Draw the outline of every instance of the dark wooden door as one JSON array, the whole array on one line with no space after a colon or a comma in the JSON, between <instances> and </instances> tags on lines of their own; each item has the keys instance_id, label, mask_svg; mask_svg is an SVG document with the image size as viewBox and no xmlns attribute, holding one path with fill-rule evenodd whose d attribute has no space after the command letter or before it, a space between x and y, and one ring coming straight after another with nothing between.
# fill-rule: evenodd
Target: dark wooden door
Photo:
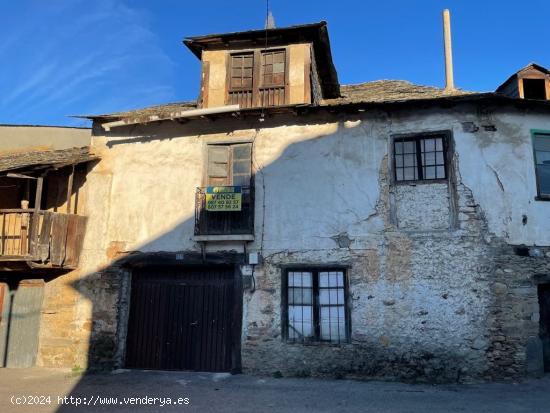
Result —
<instances>
[{"instance_id":1,"label":"dark wooden door","mask_svg":"<svg viewBox=\"0 0 550 413\"><path fill-rule=\"evenodd\" d=\"M133 272L130 310L128 328L126 355L126 367L150 369L211 371L231 371L232 315L234 292L234 268L230 267L167 268L156 267L137 270Z\"/></svg>"},{"instance_id":2,"label":"dark wooden door","mask_svg":"<svg viewBox=\"0 0 550 413\"><path fill-rule=\"evenodd\" d=\"M538 286L538 294L540 309L540 337L542 342L544 363L544 372L550 372L550 284L542 284Z\"/></svg>"}]
</instances>

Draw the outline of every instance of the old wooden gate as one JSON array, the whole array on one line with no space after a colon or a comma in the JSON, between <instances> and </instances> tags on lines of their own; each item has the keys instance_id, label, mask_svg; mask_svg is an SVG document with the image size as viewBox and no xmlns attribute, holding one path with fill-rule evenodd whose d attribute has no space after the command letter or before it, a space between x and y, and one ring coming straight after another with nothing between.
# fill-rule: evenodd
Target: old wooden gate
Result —
<instances>
[{"instance_id":1,"label":"old wooden gate","mask_svg":"<svg viewBox=\"0 0 550 413\"><path fill-rule=\"evenodd\" d=\"M134 270L132 277L131 299L127 338L126 357L126 367L152 369L210 371L229 371L232 367L231 355L233 334L232 329L232 319L235 287L234 282L234 267L205 267L185 268L155 267Z\"/></svg>"},{"instance_id":2,"label":"old wooden gate","mask_svg":"<svg viewBox=\"0 0 550 413\"><path fill-rule=\"evenodd\" d=\"M18 282L17 288L10 291L6 283L0 283L0 367L23 368L34 366L36 362L38 346L41 311L44 293L44 279L25 279Z\"/></svg>"}]
</instances>

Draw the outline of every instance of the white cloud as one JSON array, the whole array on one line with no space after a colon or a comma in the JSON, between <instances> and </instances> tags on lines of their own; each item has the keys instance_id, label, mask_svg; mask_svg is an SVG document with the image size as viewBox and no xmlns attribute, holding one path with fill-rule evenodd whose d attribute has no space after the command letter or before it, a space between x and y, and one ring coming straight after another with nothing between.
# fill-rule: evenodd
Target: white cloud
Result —
<instances>
[{"instance_id":1,"label":"white cloud","mask_svg":"<svg viewBox=\"0 0 550 413\"><path fill-rule=\"evenodd\" d=\"M10 24L0 26L0 55L6 64L0 65L0 123L50 123L67 124L75 123L64 115L83 113L92 108L99 113L174 100L175 93L172 86L175 76L175 65L162 48L160 40L151 28L147 11L135 9L120 0L74 1L49 1L23 0L10 13Z\"/></svg>"}]
</instances>

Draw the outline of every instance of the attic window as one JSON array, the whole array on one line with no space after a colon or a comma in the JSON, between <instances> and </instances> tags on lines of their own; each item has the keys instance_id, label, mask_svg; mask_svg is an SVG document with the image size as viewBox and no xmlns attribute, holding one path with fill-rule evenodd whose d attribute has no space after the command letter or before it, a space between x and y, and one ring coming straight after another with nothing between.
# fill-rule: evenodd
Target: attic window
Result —
<instances>
[{"instance_id":1,"label":"attic window","mask_svg":"<svg viewBox=\"0 0 550 413\"><path fill-rule=\"evenodd\" d=\"M285 78L286 54L285 50L272 50L261 52L261 84L259 92L260 104L262 106L277 106L285 103Z\"/></svg>"},{"instance_id":2,"label":"attic window","mask_svg":"<svg viewBox=\"0 0 550 413\"><path fill-rule=\"evenodd\" d=\"M238 104L242 108L274 106L284 105L287 101L287 53L286 49L269 50L230 54L227 83L227 104Z\"/></svg>"},{"instance_id":3,"label":"attic window","mask_svg":"<svg viewBox=\"0 0 550 413\"><path fill-rule=\"evenodd\" d=\"M530 99L547 100L546 91L545 79L531 79L525 78L522 79L523 85L523 93L525 99Z\"/></svg>"},{"instance_id":4,"label":"attic window","mask_svg":"<svg viewBox=\"0 0 550 413\"><path fill-rule=\"evenodd\" d=\"M254 57L253 53L241 53L239 54L232 54L230 57L230 75L228 95L230 104L238 104L242 107L253 107L253 83Z\"/></svg>"}]
</instances>

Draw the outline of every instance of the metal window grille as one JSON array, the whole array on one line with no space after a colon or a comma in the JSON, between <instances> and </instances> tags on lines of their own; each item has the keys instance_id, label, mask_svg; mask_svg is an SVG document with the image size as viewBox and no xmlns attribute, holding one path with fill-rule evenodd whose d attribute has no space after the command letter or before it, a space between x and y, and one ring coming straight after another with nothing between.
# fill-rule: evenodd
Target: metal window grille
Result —
<instances>
[{"instance_id":1,"label":"metal window grille","mask_svg":"<svg viewBox=\"0 0 550 413\"><path fill-rule=\"evenodd\" d=\"M287 271L287 320L286 327L288 340L295 342L322 341L336 343L346 342L349 336L348 331L349 326L347 308L346 280L344 270L320 270L318 271Z\"/></svg>"},{"instance_id":2,"label":"metal window grille","mask_svg":"<svg viewBox=\"0 0 550 413\"><path fill-rule=\"evenodd\" d=\"M410 181L429 180L446 179L447 176L446 147L445 137L441 136L428 136L430 137L396 138L394 141L394 155L395 177L395 181Z\"/></svg>"}]
</instances>

